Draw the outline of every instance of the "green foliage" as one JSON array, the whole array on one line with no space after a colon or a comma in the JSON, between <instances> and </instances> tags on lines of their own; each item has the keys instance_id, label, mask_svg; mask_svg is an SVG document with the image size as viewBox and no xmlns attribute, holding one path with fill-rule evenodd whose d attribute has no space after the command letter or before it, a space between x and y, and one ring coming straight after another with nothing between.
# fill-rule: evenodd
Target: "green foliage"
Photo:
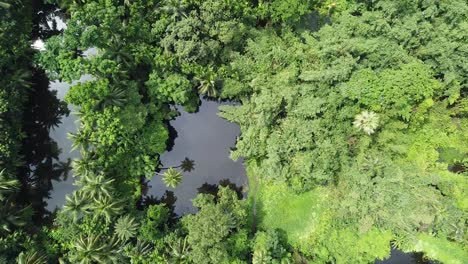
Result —
<instances>
[{"instance_id":1,"label":"green foliage","mask_svg":"<svg viewBox=\"0 0 468 264\"><path fill-rule=\"evenodd\" d=\"M353 124L357 129L362 130L369 135L374 133L375 131L378 127L378 123L379 119L377 114L373 112L363 111L355 117Z\"/></svg>"},{"instance_id":2,"label":"green foliage","mask_svg":"<svg viewBox=\"0 0 468 264\"><path fill-rule=\"evenodd\" d=\"M179 171L171 167L172 168L170 168L164 172L163 177L163 181L167 187L176 188L180 183L183 177L182 173Z\"/></svg>"},{"instance_id":3,"label":"green foliage","mask_svg":"<svg viewBox=\"0 0 468 264\"><path fill-rule=\"evenodd\" d=\"M14 174L21 161L19 154L21 141L24 135L22 132L22 116L23 104L25 103L27 90L30 86L31 71L30 69L31 63L30 58L33 54L30 46L31 16L23 16L30 13L32 7L19 1L9 1L4 3L0 9L0 76L2 76L0 82L0 170L6 170L6 173Z\"/></svg>"},{"instance_id":4,"label":"green foliage","mask_svg":"<svg viewBox=\"0 0 468 264\"><path fill-rule=\"evenodd\" d=\"M117 259L117 254L114 241L103 241L102 237L93 234L89 234L86 237L82 236L77 239L73 244L74 249L70 253L70 260L74 263L86 264L97 263L114 263Z\"/></svg>"},{"instance_id":5,"label":"green foliage","mask_svg":"<svg viewBox=\"0 0 468 264\"><path fill-rule=\"evenodd\" d=\"M218 192L219 200L216 204L214 196L207 194L200 194L194 201L194 205L200 208L198 214L184 216L182 221L188 232L187 240L191 247L190 256L191 261L195 263L222 263L236 260L236 256L230 255L228 249L228 240L232 232L243 228L246 214L246 208L244 202L238 200L236 193L227 187L220 187Z\"/></svg>"},{"instance_id":6,"label":"green foliage","mask_svg":"<svg viewBox=\"0 0 468 264\"><path fill-rule=\"evenodd\" d=\"M74 218L74 221L78 220L82 215L83 214L88 212L88 204L86 203L86 199L81 192L75 192L71 195L66 195L66 203L63 207L62 211L66 214L72 215L71 216L73 220Z\"/></svg>"},{"instance_id":7,"label":"green foliage","mask_svg":"<svg viewBox=\"0 0 468 264\"><path fill-rule=\"evenodd\" d=\"M414 250L419 251L425 252L426 256L431 259L435 259L444 262L442 263L453 264L464 263L468 258L466 246L462 248L458 245L448 240L441 238L434 237L427 234L422 234L418 236L418 240L414 246Z\"/></svg>"},{"instance_id":8,"label":"green foliage","mask_svg":"<svg viewBox=\"0 0 468 264\"><path fill-rule=\"evenodd\" d=\"M46 50L37 55L38 63L47 69L50 77L73 83L65 100L79 109L80 129L71 138L83 157L73 163L79 189L66 198L66 204L50 226L44 227L33 237L21 230L33 213L18 196L16 189L34 190L23 181L19 184L13 176L20 162L21 116L25 94L31 83L31 17L31 6L24 1L0 2L0 225L0 262L44 263L47 259L38 254L45 248L50 261L76 263L367 263L388 257L390 241L395 247L408 251L423 251L428 257L450 263L461 263L466 257L466 214L468 207L466 170L468 161L467 43L467 4L462 0L446 1L425 0L407 1L355 1L269 0L261 1L201 0L125 1L59 1L66 10L67 27L62 33L46 40ZM141 196L141 183L156 173L169 136L166 123L177 115L174 105L179 105L191 112L197 111L200 96L237 100L242 104L222 106L221 116L240 125L242 131L231 157L247 159L252 188L247 201L239 200L236 193L228 188L220 188L217 195L201 194L193 201L199 212L176 219L167 205L142 205L135 211L134 204ZM182 181L182 172L170 167L164 173L163 182L174 189ZM193 161L185 159L180 166L185 172L193 169ZM38 236L48 242L43 248L35 241ZM84 75L91 76L89 81L78 80Z\"/></svg>"},{"instance_id":9,"label":"green foliage","mask_svg":"<svg viewBox=\"0 0 468 264\"><path fill-rule=\"evenodd\" d=\"M28 224L28 220L31 216L31 212L30 208L26 207L24 208L18 209L16 204L10 201L6 201L6 203L1 205L0 210L0 233L7 233L12 232L14 228L22 227Z\"/></svg>"},{"instance_id":10,"label":"green foliage","mask_svg":"<svg viewBox=\"0 0 468 264\"><path fill-rule=\"evenodd\" d=\"M135 219L129 216L130 215L127 215L120 217L115 224L114 228L114 232L117 237L122 241L126 241L136 236L138 228L138 224Z\"/></svg>"},{"instance_id":11,"label":"green foliage","mask_svg":"<svg viewBox=\"0 0 468 264\"><path fill-rule=\"evenodd\" d=\"M277 231L269 231L265 232L261 231L256 233L255 238L253 245L253 257L252 262L253 264L282 263L290 263L290 255L282 244L282 242Z\"/></svg>"},{"instance_id":12,"label":"green foliage","mask_svg":"<svg viewBox=\"0 0 468 264\"><path fill-rule=\"evenodd\" d=\"M377 259L384 259L388 257L390 253L389 244L392 238L391 232L373 229L363 234L358 233L354 230L334 228L333 230L329 230L325 233L322 241L323 245L326 250L318 251L320 250L315 251L316 257L319 263L331 262L340 263L347 263L352 259L354 263L369 263Z\"/></svg>"},{"instance_id":13,"label":"green foliage","mask_svg":"<svg viewBox=\"0 0 468 264\"><path fill-rule=\"evenodd\" d=\"M289 0L285 1L277 0L269 0L263 1L263 0L258 2L257 12L258 12L260 17L265 18L270 18L274 22L295 22L299 20L302 16L311 12L313 8L315 1L311 0Z\"/></svg>"},{"instance_id":14,"label":"green foliage","mask_svg":"<svg viewBox=\"0 0 468 264\"><path fill-rule=\"evenodd\" d=\"M144 263L148 258L151 252L151 245L143 242L137 241L136 245L129 244L123 248L126 256L129 257L132 264L137 263Z\"/></svg>"},{"instance_id":15,"label":"green foliage","mask_svg":"<svg viewBox=\"0 0 468 264\"><path fill-rule=\"evenodd\" d=\"M29 251L27 252L21 252L18 257L17 259L17 263L20 264L47 264L47 257L35 251Z\"/></svg>"},{"instance_id":16,"label":"green foliage","mask_svg":"<svg viewBox=\"0 0 468 264\"><path fill-rule=\"evenodd\" d=\"M390 241L395 237L409 239L420 234L432 234L455 241L460 245L466 245L463 223L466 219L466 193L460 189L467 181L448 169L464 173L462 162L468 150L466 143L467 125L462 83L466 83L466 55L462 60L456 47L467 46L460 40L467 23L459 23L466 17L461 10L467 11L467 5L461 1L436 5L434 1L370 1L350 7L333 17L331 22L313 33L304 31L300 35L283 28L281 33L265 30L258 32L249 40L244 53L234 56L222 92L224 98L237 99L243 103L237 106L223 106L221 116L241 125L241 135L232 154L233 158L244 157L250 162L250 179L255 179L258 190L252 201L256 206L258 225L266 230L283 229L287 233L289 242L312 262L365 263L388 256ZM448 158L443 149L456 148L458 159ZM442 48L436 44L439 40L447 45ZM328 202L327 210L323 205L326 198ZM451 57L452 61L440 58Z\"/></svg>"},{"instance_id":17,"label":"green foliage","mask_svg":"<svg viewBox=\"0 0 468 264\"><path fill-rule=\"evenodd\" d=\"M190 251L190 247L187 241L187 237L184 238L176 236L175 233L170 233L165 239L166 241L169 258L168 258L171 263L190 263L189 261Z\"/></svg>"},{"instance_id":18,"label":"green foliage","mask_svg":"<svg viewBox=\"0 0 468 264\"><path fill-rule=\"evenodd\" d=\"M8 174L5 169L0 171L0 234L5 233L10 233L13 229L13 228L25 226L28 222L27 220L30 216L31 212L30 208L26 207L22 208L16 204L15 200L13 199L15 194L19 188L19 182Z\"/></svg>"},{"instance_id":19,"label":"green foliage","mask_svg":"<svg viewBox=\"0 0 468 264\"><path fill-rule=\"evenodd\" d=\"M2 202L13 192L19 188L19 182L15 179L11 179L7 174L4 168L0 173L0 202Z\"/></svg>"},{"instance_id":20,"label":"green foliage","mask_svg":"<svg viewBox=\"0 0 468 264\"><path fill-rule=\"evenodd\" d=\"M146 216L141 225L138 236L140 240L146 241L150 241L155 243L159 241L164 235L165 230L166 232L167 223L170 217L170 211L165 205L161 204L162 205L151 205L147 208L146 212Z\"/></svg>"},{"instance_id":21,"label":"green foliage","mask_svg":"<svg viewBox=\"0 0 468 264\"><path fill-rule=\"evenodd\" d=\"M408 120L411 116L412 106L425 99L430 98L440 90L442 84L433 78L429 67L420 62L404 64L397 70L391 69L387 69L377 74L373 70L365 69L356 72L344 86L345 94L352 99L357 100L365 106L374 111L388 111L386 114L390 116L396 114Z\"/></svg>"},{"instance_id":22,"label":"green foliage","mask_svg":"<svg viewBox=\"0 0 468 264\"><path fill-rule=\"evenodd\" d=\"M118 199L115 198L117 197L108 197L104 196L96 199L94 201L90 206L90 208L93 212L94 218L103 217L106 221L107 222L111 222L111 221L114 217L119 215L123 212L122 201Z\"/></svg>"},{"instance_id":23,"label":"green foliage","mask_svg":"<svg viewBox=\"0 0 468 264\"><path fill-rule=\"evenodd\" d=\"M97 199L101 197L110 197L112 193L113 189L112 187L112 183L115 179L106 179L104 175L102 174L87 173L80 178L75 184L80 187L80 191L81 195L82 195L88 199Z\"/></svg>"}]
</instances>

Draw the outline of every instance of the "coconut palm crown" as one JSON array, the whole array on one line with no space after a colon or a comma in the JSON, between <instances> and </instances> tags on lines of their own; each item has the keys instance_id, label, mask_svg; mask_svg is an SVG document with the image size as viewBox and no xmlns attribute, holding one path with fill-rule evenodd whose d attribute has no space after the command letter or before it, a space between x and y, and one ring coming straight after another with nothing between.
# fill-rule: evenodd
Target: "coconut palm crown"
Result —
<instances>
[{"instance_id":1,"label":"coconut palm crown","mask_svg":"<svg viewBox=\"0 0 468 264\"><path fill-rule=\"evenodd\" d=\"M354 127L365 132L365 133L369 135L373 134L378 127L379 123L379 119L378 115L374 112L370 111L364 111L357 115L356 115L355 119L353 123Z\"/></svg>"},{"instance_id":2,"label":"coconut palm crown","mask_svg":"<svg viewBox=\"0 0 468 264\"><path fill-rule=\"evenodd\" d=\"M163 175L163 179L162 179L166 186L169 187L176 188L180 183L183 177L181 172L171 167L166 171L165 171Z\"/></svg>"}]
</instances>

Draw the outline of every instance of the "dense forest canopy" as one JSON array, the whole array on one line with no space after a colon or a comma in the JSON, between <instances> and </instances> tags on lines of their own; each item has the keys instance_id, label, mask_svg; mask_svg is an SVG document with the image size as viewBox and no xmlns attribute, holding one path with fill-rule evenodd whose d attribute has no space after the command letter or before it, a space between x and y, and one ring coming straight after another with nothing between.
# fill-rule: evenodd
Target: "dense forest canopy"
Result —
<instances>
[{"instance_id":1,"label":"dense forest canopy","mask_svg":"<svg viewBox=\"0 0 468 264\"><path fill-rule=\"evenodd\" d=\"M0 1L0 263L279 263L368 263L389 257L391 248L409 252L422 252L425 257L445 263L464 263L468 262L467 225L468 201L468 4L462 0L340 0L336 1L294 0L63 0L23 1ZM178 115L176 105L195 113L200 103L200 96L214 100L231 100L240 104L221 106L220 116L240 125L241 133L231 154L233 159L245 158L249 180L248 196L244 199L236 187L229 184L201 194L192 202L199 209L197 213L177 216L170 198L143 199L142 190L146 178L161 177L167 186L177 188L186 171L193 169L193 161L186 159L177 167L162 168L159 158L166 151L169 138L168 122ZM79 130L70 136L82 156L72 164L77 190L67 196L65 206L53 212L45 212L43 199L48 197L53 179L67 169L68 164L57 164L59 149L47 134L69 110L47 88L49 80L67 81L71 87L65 98L65 102L78 108ZM30 46L38 37L45 42L44 50L36 51ZM47 103L43 107L36 98L38 93L46 93ZM66 22L66 29L59 30L55 21L59 17ZM46 110L54 118L46 119L40 114ZM30 144L40 136L42 145ZM45 176L45 167L55 173ZM80 81L81 76L91 76L90 80Z\"/></svg>"}]
</instances>

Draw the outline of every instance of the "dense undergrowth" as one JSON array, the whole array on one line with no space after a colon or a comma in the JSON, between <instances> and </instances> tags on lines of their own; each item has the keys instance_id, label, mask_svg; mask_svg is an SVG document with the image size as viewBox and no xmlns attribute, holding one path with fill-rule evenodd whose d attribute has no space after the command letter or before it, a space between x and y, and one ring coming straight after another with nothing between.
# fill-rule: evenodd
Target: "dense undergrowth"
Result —
<instances>
[{"instance_id":1,"label":"dense undergrowth","mask_svg":"<svg viewBox=\"0 0 468 264\"><path fill-rule=\"evenodd\" d=\"M1 140L0 217L0 263L195 263L367 263L388 257L391 247L410 252L422 252L429 258L448 263L467 262L467 200L468 132L467 111L468 5L463 1L345 1L279 0L263 1L197 0L129 1L125 0L65 1L42 3L43 9L20 0L0 3ZM200 209L196 214L176 217L169 199L153 200L141 198L142 183L160 168L159 155L164 152L169 135L166 123L178 114L173 105L180 105L190 112L197 111L199 96L240 101L241 105L221 107L221 116L240 125L241 134L231 157L245 157L250 181L249 198L240 200L236 191L224 186L212 194L200 194L193 202ZM48 221L37 221L39 206L27 207L32 201L19 200L20 190L36 183L21 180L21 145L23 141L22 113L27 110L27 92L31 90L33 68L45 70L51 79L73 83L65 99L67 103L77 106L80 128L71 137L82 158L72 163L78 189L68 196L65 207L47 216ZM30 47L36 31L54 15L59 6L68 26L62 31L43 31L40 37L46 41L45 51L34 52ZM184 172L170 167L161 173L167 186L177 186ZM46 14L43 20L32 19L25 13ZM62 103L54 101L56 112L66 113ZM89 81L77 82L83 74L93 76ZM183 162L182 169L191 167Z\"/></svg>"}]
</instances>

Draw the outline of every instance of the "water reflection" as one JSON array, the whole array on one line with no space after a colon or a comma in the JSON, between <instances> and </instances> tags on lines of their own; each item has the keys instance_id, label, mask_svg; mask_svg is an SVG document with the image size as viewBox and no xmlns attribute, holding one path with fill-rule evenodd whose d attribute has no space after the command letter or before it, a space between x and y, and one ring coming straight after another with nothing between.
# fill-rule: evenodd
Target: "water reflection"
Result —
<instances>
[{"instance_id":1,"label":"water reflection","mask_svg":"<svg viewBox=\"0 0 468 264\"><path fill-rule=\"evenodd\" d=\"M49 197L52 186L52 180L60 180L68 175L70 168L70 160L59 161L59 156L61 151L59 145L49 135L50 130L59 125L60 121L63 116L68 116L69 111L65 103L56 97L56 92L49 90L49 81L44 71L40 69L34 68L32 75L33 84L28 93L23 114L23 127L24 137L22 143L22 148L20 152L23 157L24 165L19 168L18 178L22 184L22 195L20 195L20 201L26 204L31 204L35 212L33 219L37 222L41 221L50 214L46 209L47 204L43 199Z\"/></svg>"},{"instance_id":2,"label":"water reflection","mask_svg":"<svg viewBox=\"0 0 468 264\"><path fill-rule=\"evenodd\" d=\"M198 193L209 194L214 195L217 201L218 199L218 189L220 186L224 187L228 187L232 190L236 192L238 198L241 199L243 198L243 190L242 186L238 186L233 183L228 179L222 179L218 184L214 184L204 183L201 187L197 188L198 192Z\"/></svg>"},{"instance_id":3,"label":"water reflection","mask_svg":"<svg viewBox=\"0 0 468 264\"><path fill-rule=\"evenodd\" d=\"M230 184L237 186L244 186L247 182L245 171L242 161L233 161L229 158L230 150L234 145L237 137L240 132L238 125L228 122L217 115L219 106L226 103L221 103L214 101L203 100L198 112L193 114L180 110L181 115L169 123L177 133L171 132L173 142L173 146L161 156L161 162L165 168L172 167L178 167L183 170L182 165L186 166L187 172L183 172L184 177L179 185L176 189L168 188L163 183L160 175L155 175L150 182L151 187L148 191L149 194L158 197L166 190L173 191L178 200L175 203L175 211L178 215L195 212L196 208L192 206L191 199L195 198L200 188L204 192L214 188L222 179L228 179Z\"/></svg>"},{"instance_id":4,"label":"water reflection","mask_svg":"<svg viewBox=\"0 0 468 264\"><path fill-rule=\"evenodd\" d=\"M391 255L388 260L380 261L375 261L375 264L435 264L439 262L428 260L424 257L422 253L405 253L399 250L392 249L394 250L391 251Z\"/></svg>"},{"instance_id":5,"label":"water reflection","mask_svg":"<svg viewBox=\"0 0 468 264\"><path fill-rule=\"evenodd\" d=\"M17 202L33 207L33 221L39 225L51 219L51 214L47 207L46 199L50 196L54 180L59 181L67 177L71 168L71 163L70 159L59 160L61 150L59 145L48 133L55 127L59 126L61 118L70 114L65 103L58 98L56 92L49 90L49 81L44 70L33 64L31 52L31 85L26 94L22 119L23 137L20 152L23 163L18 169L18 179L21 184L21 191L17 198ZM59 13L56 4L46 4L41 1L33 1L32 26L31 39L46 39L61 32L56 24L46 22L50 16L55 16Z\"/></svg>"},{"instance_id":6,"label":"water reflection","mask_svg":"<svg viewBox=\"0 0 468 264\"><path fill-rule=\"evenodd\" d=\"M78 109L72 105L68 105L71 113L67 116L62 118L61 124L50 131L51 138L55 140L62 151L59 156L60 161L74 160L82 158L78 150L72 150L72 140L68 139L68 134L72 133L76 133L79 125L77 116L74 114ZM61 181L53 181L53 191L52 191L48 201L48 209L53 211L56 207L61 208L65 202L65 195L73 192L77 188L74 184L74 177L69 177L65 180ZM70 87L76 83L68 84L69 83L54 81L56 82L51 82L50 90L57 92L57 99L63 100ZM92 77L88 75L84 75L76 82L85 82L92 79ZM73 176L71 172L69 176Z\"/></svg>"}]
</instances>

